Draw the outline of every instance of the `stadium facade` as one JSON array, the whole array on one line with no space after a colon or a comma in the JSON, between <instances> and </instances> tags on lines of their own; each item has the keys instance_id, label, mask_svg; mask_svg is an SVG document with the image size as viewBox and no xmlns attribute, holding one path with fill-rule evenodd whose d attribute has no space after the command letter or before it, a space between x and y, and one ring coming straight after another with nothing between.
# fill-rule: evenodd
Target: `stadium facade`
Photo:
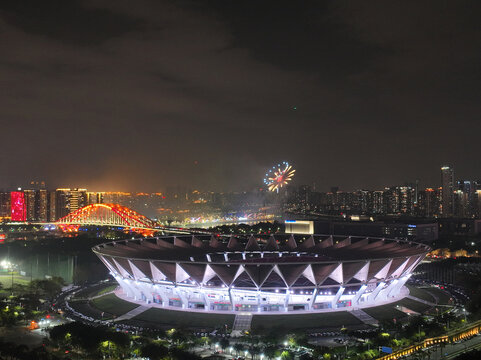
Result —
<instances>
[{"instance_id":1,"label":"stadium facade","mask_svg":"<svg viewBox=\"0 0 481 360\"><path fill-rule=\"evenodd\" d=\"M148 304L181 310L227 312L247 311L266 314L283 312L288 313L307 311L336 311L371 306L397 300L402 294L401 290L415 268L431 249L426 245L407 241L379 238L284 235L277 235L268 237L249 237L233 236L229 238L214 236L176 236L116 241L95 246L93 250L114 276L127 298Z\"/></svg>"}]
</instances>

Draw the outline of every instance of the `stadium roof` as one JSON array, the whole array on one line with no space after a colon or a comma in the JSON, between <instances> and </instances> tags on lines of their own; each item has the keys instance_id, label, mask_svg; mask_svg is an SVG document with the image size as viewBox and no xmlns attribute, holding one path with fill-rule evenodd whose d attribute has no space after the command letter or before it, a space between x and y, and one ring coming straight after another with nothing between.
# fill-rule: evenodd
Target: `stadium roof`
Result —
<instances>
[{"instance_id":1,"label":"stadium roof","mask_svg":"<svg viewBox=\"0 0 481 360\"><path fill-rule=\"evenodd\" d=\"M345 261L371 260L403 257L424 254L430 250L427 245L399 240L360 237L330 236L317 235L311 236L277 235L266 238L253 236L247 237L232 236L226 239L216 236L178 236L116 241L99 245L93 248L94 252L103 255L133 259L160 260L168 262L189 261L200 263L256 263L263 264L267 263Z\"/></svg>"}]
</instances>

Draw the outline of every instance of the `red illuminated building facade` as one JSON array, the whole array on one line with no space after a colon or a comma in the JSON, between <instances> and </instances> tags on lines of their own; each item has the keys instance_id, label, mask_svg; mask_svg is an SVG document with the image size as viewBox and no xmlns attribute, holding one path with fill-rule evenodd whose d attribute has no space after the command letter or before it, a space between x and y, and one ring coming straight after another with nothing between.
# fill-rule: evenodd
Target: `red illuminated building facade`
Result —
<instances>
[{"instance_id":1,"label":"red illuminated building facade","mask_svg":"<svg viewBox=\"0 0 481 360\"><path fill-rule=\"evenodd\" d=\"M26 207L25 196L24 192L20 191L13 191L15 192L11 192L11 220L14 221L22 221L20 222L26 221Z\"/></svg>"}]
</instances>

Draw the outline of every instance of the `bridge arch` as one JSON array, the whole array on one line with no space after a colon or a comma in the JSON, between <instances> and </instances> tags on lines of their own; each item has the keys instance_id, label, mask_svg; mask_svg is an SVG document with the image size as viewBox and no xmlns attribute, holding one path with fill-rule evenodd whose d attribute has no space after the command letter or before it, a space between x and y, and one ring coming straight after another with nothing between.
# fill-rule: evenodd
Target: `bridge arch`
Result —
<instances>
[{"instance_id":1,"label":"bridge arch","mask_svg":"<svg viewBox=\"0 0 481 360\"><path fill-rule=\"evenodd\" d=\"M56 221L57 225L80 225L117 226L134 229L153 229L156 227L156 223L150 219L127 207L116 204L91 204L79 209Z\"/></svg>"}]
</instances>

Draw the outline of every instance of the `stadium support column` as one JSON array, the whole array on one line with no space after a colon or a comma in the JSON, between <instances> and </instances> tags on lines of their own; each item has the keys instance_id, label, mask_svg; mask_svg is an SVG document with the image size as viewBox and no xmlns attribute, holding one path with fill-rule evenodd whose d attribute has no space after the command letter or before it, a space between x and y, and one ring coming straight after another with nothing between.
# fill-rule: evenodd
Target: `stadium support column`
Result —
<instances>
[{"instance_id":1,"label":"stadium support column","mask_svg":"<svg viewBox=\"0 0 481 360\"><path fill-rule=\"evenodd\" d=\"M374 302L382 289L384 288L385 284L385 282L380 282L375 289L369 296L368 298L368 302Z\"/></svg>"},{"instance_id":2,"label":"stadium support column","mask_svg":"<svg viewBox=\"0 0 481 360\"><path fill-rule=\"evenodd\" d=\"M145 282L136 281L136 285L138 289L140 289L145 298L144 301L148 304L149 302L153 302L152 288L150 284L144 283Z\"/></svg>"},{"instance_id":3,"label":"stadium support column","mask_svg":"<svg viewBox=\"0 0 481 360\"><path fill-rule=\"evenodd\" d=\"M120 278L116 280L120 283L120 284L123 289L126 293L128 297L132 297L136 300L142 299L141 298L141 293L133 284L132 286L131 281L133 280Z\"/></svg>"},{"instance_id":4,"label":"stadium support column","mask_svg":"<svg viewBox=\"0 0 481 360\"><path fill-rule=\"evenodd\" d=\"M228 293L231 305L231 310L234 311L235 309L234 298L232 294L232 288L230 287L229 286Z\"/></svg>"},{"instance_id":5,"label":"stadium support column","mask_svg":"<svg viewBox=\"0 0 481 360\"><path fill-rule=\"evenodd\" d=\"M183 308L185 309L188 308L188 302L184 295L182 293L179 289L180 288L175 287L174 290L174 291L179 297L181 299L182 307Z\"/></svg>"},{"instance_id":6,"label":"stadium support column","mask_svg":"<svg viewBox=\"0 0 481 360\"><path fill-rule=\"evenodd\" d=\"M386 300L387 300L389 295L396 286L399 281L397 280L399 279L395 279L391 281L388 286L384 289L383 290L379 296L381 299Z\"/></svg>"},{"instance_id":7,"label":"stadium support column","mask_svg":"<svg viewBox=\"0 0 481 360\"><path fill-rule=\"evenodd\" d=\"M204 299L205 304L205 308L206 310L210 310L210 302L208 298L207 294L206 294L204 289L201 289L202 294Z\"/></svg>"},{"instance_id":8,"label":"stadium support column","mask_svg":"<svg viewBox=\"0 0 481 360\"><path fill-rule=\"evenodd\" d=\"M169 305L169 301L168 298L165 293L162 286L156 284L154 287L155 291L158 293L162 300L162 306L167 306Z\"/></svg>"},{"instance_id":9,"label":"stadium support column","mask_svg":"<svg viewBox=\"0 0 481 360\"><path fill-rule=\"evenodd\" d=\"M314 289L311 299L309 306L309 309L312 310L315 303L316 298L318 293L318 288Z\"/></svg>"},{"instance_id":10,"label":"stadium support column","mask_svg":"<svg viewBox=\"0 0 481 360\"><path fill-rule=\"evenodd\" d=\"M116 279L120 286L123 292L127 297L131 297L133 298L135 297L135 293L134 292L123 279L119 277L120 278L116 278Z\"/></svg>"},{"instance_id":11,"label":"stadium support column","mask_svg":"<svg viewBox=\"0 0 481 360\"><path fill-rule=\"evenodd\" d=\"M290 291L290 288L287 288L286 290L286 294L284 304L284 308L287 313L289 306Z\"/></svg>"},{"instance_id":12,"label":"stadium support column","mask_svg":"<svg viewBox=\"0 0 481 360\"><path fill-rule=\"evenodd\" d=\"M351 302L352 306L354 306L358 305L360 299L362 295L363 295L367 288L367 284L366 286L365 284L361 286L361 287L357 292Z\"/></svg>"},{"instance_id":13,"label":"stadium support column","mask_svg":"<svg viewBox=\"0 0 481 360\"><path fill-rule=\"evenodd\" d=\"M400 290L409 278L409 276L405 276L403 277L398 279L396 286L394 286L390 293L389 292L388 296L393 297L397 296L399 294Z\"/></svg>"},{"instance_id":14,"label":"stadium support column","mask_svg":"<svg viewBox=\"0 0 481 360\"><path fill-rule=\"evenodd\" d=\"M258 290L257 293L257 311L260 312L261 312L261 299L260 290Z\"/></svg>"},{"instance_id":15,"label":"stadium support column","mask_svg":"<svg viewBox=\"0 0 481 360\"><path fill-rule=\"evenodd\" d=\"M339 289L333 299L331 303L331 307L334 309L337 308L337 304L343 293L345 289L343 286L340 286Z\"/></svg>"}]
</instances>

